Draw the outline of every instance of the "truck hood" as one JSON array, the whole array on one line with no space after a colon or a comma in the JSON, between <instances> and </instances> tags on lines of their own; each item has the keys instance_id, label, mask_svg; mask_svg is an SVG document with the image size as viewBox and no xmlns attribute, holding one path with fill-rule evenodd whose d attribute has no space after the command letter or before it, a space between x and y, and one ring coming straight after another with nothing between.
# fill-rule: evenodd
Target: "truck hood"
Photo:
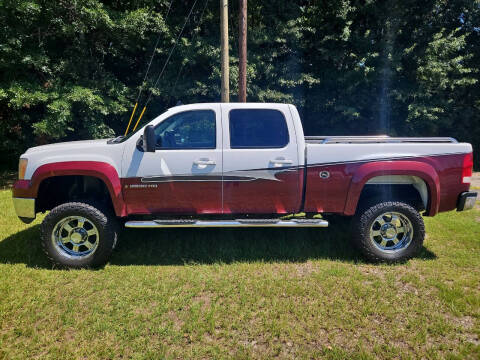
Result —
<instances>
[{"instance_id":1,"label":"truck hood","mask_svg":"<svg viewBox=\"0 0 480 360\"><path fill-rule=\"evenodd\" d=\"M74 149L78 150L85 149L91 149L92 147L97 148L105 146L109 146L107 144L108 139L99 139L97 140L87 140L77 141L63 142L57 143L38 146L30 148L24 153L27 155L35 154L37 153L47 151L53 151L57 152L65 150L69 150L69 151Z\"/></svg>"},{"instance_id":2,"label":"truck hood","mask_svg":"<svg viewBox=\"0 0 480 360\"><path fill-rule=\"evenodd\" d=\"M95 140L77 141L58 143L33 147L27 150L21 157L28 161L25 175L25 179L29 180L38 167L47 164L66 162L99 162L106 163L112 166L116 169L118 174L120 174L121 164L123 153L125 143L117 143L107 144L108 139Z\"/></svg>"}]
</instances>

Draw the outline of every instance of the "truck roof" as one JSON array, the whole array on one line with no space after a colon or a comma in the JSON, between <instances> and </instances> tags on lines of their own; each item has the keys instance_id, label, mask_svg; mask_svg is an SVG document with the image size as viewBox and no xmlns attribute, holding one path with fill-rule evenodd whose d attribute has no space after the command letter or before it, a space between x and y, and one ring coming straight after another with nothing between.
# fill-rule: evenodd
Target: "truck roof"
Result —
<instances>
[{"instance_id":1,"label":"truck roof","mask_svg":"<svg viewBox=\"0 0 480 360\"><path fill-rule=\"evenodd\" d=\"M262 107L271 107L276 108L286 106L290 106L288 105L294 106L293 104L279 103L274 103L252 102L248 102L244 103L240 102L231 102L227 103L216 102L212 103L201 103L183 104L170 107L168 110L172 109L176 109L184 107L187 109L191 107L194 107L198 105L206 106L211 105L223 105L234 106L238 108L249 108L253 107L257 108Z\"/></svg>"}]
</instances>

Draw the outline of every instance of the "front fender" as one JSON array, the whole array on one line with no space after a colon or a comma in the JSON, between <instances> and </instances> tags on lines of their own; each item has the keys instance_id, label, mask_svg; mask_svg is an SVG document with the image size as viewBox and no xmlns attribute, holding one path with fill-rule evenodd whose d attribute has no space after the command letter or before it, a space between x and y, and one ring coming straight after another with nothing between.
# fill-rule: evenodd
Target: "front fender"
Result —
<instances>
[{"instance_id":1,"label":"front fender","mask_svg":"<svg viewBox=\"0 0 480 360\"><path fill-rule=\"evenodd\" d=\"M120 179L116 170L113 166L105 162L89 161L69 161L67 162L58 162L46 164L37 168L32 176L31 180L20 180L16 182L13 188L13 196L23 198L36 198L38 193L39 187L42 181L50 177L59 176L76 175L80 175L96 177L103 181L107 187L111 197L115 212L117 216L127 216L125 203L123 197Z\"/></svg>"},{"instance_id":2,"label":"front fender","mask_svg":"<svg viewBox=\"0 0 480 360\"><path fill-rule=\"evenodd\" d=\"M438 213L440 198L440 183L438 174L432 166L426 163L417 161L400 161L387 161L371 162L363 164L357 169L353 175L348 192L347 199L344 210L344 215L354 215L357 207L360 196L364 186L371 178L386 175L403 175L416 176L424 180L427 185L429 195L427 209L427 215L432 216Z\"/></svg>"}]
</instances>

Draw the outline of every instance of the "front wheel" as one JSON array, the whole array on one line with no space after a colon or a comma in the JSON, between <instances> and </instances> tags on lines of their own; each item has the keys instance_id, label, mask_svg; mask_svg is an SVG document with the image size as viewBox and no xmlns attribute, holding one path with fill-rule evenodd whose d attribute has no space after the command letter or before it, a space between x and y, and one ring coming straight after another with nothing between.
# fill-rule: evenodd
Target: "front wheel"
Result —
<instances>
[{"instance_id":1,"label":"front wheel","mask_svg":"<svg viewBox=\"0 0 480 360\"><path fill-rule=\"evenodd\" d=\"M389 262L403 261L412 257L418 254L422 247L425 235L425 229L422 217L417 210L405 203L399 202L382 202L360 211L354 218L353 223L353 239L356 245L367 259L371 261L378 262L382 261Z\"/></svg>"},{"instance_id":2,"label":"front wheel","mask_svg":"<svg viewBox=\"0 0 480 360\"><path fill-rule=\"evenodd\" d=\"M58 266L73 268L85 268L102 266L107 262L117 242L116 220L110 212L82 202L72 202L57 206L47 215L42 223L41 231L42 235L42 246L49 259Z\"/></svg>"}]
</instances>

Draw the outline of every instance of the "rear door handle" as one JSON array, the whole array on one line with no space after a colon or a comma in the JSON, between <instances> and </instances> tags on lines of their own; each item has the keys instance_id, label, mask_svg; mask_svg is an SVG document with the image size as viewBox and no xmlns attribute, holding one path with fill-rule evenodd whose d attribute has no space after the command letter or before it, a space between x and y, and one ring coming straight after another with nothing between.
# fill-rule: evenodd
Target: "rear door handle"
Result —
<instances>
[{"instance_id":1,"label":"rear door handle","mask_svg":"<svg viewBox=\"0 0 480 360\"><path fill-rule=\"evenodd\" d=\"M194 163L196 165L214 165L217 163L213 160L211 160L209 159L207 160L201 159L197 160L195 160Z\"/></svg>"}]
</instances>

